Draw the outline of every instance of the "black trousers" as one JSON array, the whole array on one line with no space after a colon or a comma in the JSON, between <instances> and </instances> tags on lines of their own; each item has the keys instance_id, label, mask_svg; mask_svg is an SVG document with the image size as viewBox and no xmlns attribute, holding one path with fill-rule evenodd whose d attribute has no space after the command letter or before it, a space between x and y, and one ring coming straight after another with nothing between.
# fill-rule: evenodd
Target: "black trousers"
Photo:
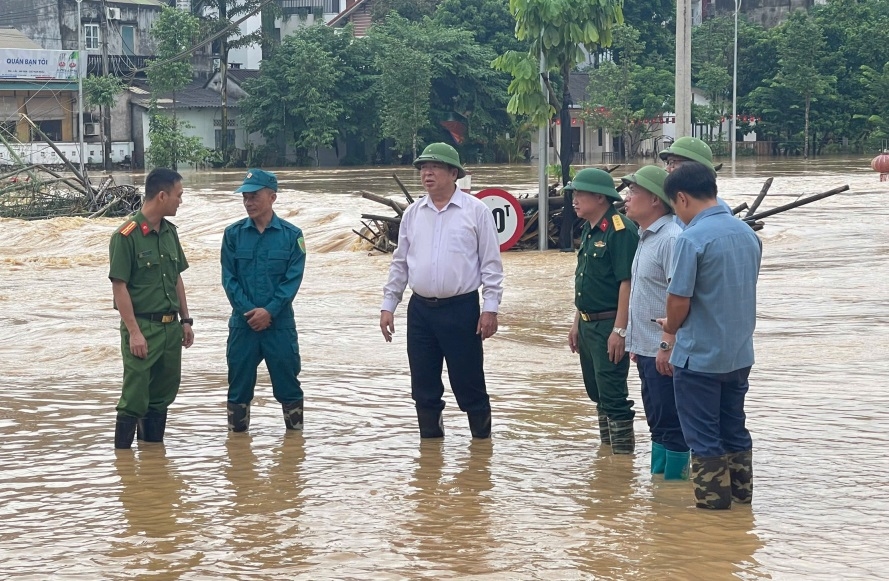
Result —
<instances>
[{"instance_id":1,"label":"black trousers","mask_svg":"<svg viewBox=\"0 0 889 581\"><path fill-rule=\"evenodd\" d=\"M442 381L443 363L447 361L449 380L460 410L469 413L490 412L490 404L484 377L482 338L476 332L480 315L479 296L477 291L449 299L431 300L414 295L409 300L407 322L407 346L411 377L412 396L418 409L423 408L441 411L445 404L443 400L444 386Z\"/></svg>"}]
</instances>

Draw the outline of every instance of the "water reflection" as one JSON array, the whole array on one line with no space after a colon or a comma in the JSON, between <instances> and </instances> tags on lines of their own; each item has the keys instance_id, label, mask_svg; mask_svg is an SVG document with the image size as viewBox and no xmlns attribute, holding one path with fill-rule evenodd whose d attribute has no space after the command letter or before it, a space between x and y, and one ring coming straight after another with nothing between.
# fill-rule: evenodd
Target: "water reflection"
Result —
<instances>
[{"instance_id":1,"label":"water reflection","mask_svg":"<svg viewBox=\"0 0 889 581\"><path fill-rule=\"evenodd\" d=\"M490 570L487 549L492 543L489 509L491 502L485 493L492 488L491 476L492 440L473 440L465 453L457 459L458 470L451 474L445 472L444 442L440 440L425 440L420 443L412 478L409 485L412 491L405 497L414 504L414 516L404 524L408 534L405 550L435 569L444 568L448 571L462 575L479 575Z\"/></svg>"}]
</instances>

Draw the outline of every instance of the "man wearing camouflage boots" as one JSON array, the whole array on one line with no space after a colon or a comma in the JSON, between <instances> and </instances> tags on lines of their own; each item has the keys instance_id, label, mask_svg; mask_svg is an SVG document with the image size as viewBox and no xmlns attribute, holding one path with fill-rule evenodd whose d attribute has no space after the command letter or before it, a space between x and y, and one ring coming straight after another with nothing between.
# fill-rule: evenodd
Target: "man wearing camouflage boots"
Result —
<instances>
[{"instance_id":1,"label":"man wearing camouflage boots","mask_svg":"<svg viewBox=\"0 0 889 581\"><path fill-rule=\"evenodd\" d=\"M630 361L625 342L628 320L631 268L639 237L635 224L615 211L613 203L621 200L609 173L593 168L580 170L566 188L573 191L573 205L578 217L587 221L582 231L575 277L575 317L568 339L570 350L579 354L585 388L590 399L596 403L601 440L603 444L611 444L613 454L631 454L635 447L633 424L633 401L628 399L627 379Z\"/></svg>"},{"instance_id":2,"label":"man wearing camouflage boots","mask_svg":"<svg viewBox=\"0 0 889 581\"><path fill-rule=\"evenodd\" d=\"M277 216L272 207L277 197L278 182L274 173L252 168L236 192L242 195L247 217L227 227L224 233L221 252L222 280L225 292L232 307L227 348L228 376L229 385L227 406L230 431L244 432L249 428L251 403L257 378L257 366L265 359L275 399L281 404L286 429L301 430L303 426L303 392L298 375L302 369L292 304L302 282L306 257L305 241L300 229Z\"/></svg>"},{"instance_id":3,"label":"man wearing camouflage boots","mask_svg":"<svg viewBox=\"0 0 889 581\"><path fill-rule=\"evenodd\" d=\"M665 179L664 188L678 217L689 226L677 238L674 249L671 279L668 287L666 320L660 319L664 332L677 335L670 360L673 369L676 404L684 437L691 450L691 472L697 507L708 509L729 509L732 503L750 503L752 499L752 440L745 424L744 400L749 387L748 378L754 359L752 336L756 321L756 287L761 262L762 248L759 238L744 222L735 219L716 200L717 189L714 171L702 164L688 161L676 169Z\"/></svg>"}]
</instances>

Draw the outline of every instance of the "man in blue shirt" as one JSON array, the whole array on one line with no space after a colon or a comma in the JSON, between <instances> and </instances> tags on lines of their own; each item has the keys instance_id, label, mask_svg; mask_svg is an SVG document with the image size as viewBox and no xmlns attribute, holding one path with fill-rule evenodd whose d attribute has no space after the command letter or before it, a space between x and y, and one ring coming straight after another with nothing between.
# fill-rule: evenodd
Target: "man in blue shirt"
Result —
<instances>
[{"instance_id":1,"label":"man in blue shirt","mask_svg":"<svg viewBox=\"0 0 889 581\"><path fill-rule=\"evenodd\" d=\"M301 229L277 217L272 207L277 195L277 179L273 173L251 168L237 193L241 193L248 216L226 228L221 249L222 277L223 286L232 308L230 319L227 352L229 390L227 404L230 430L237 432L248 430L258 364L264 359L269 372L275 399L282 405L286 429L300 430L303 426L303 393L298 377L301 365L292 304L302 281L306 255L304 238Z\"/></svg>"},{"instance_id":2,"label":"man in blue shirt","mask_svg":"<svg viewBox=\"0 0 889 581\"><path fill-rule=\"evenodd\" d=\"M667 299L667 317L662 322L665 333L675 333L676 340L670 360L674 368L674 385L677 408L684 437L692 452L691 474L698 508L727 509L733 502L748 503L752 500L752 440L745 426L744 399L749 387L748 378L754 359L752 336L756 320L756 286L761 262L762 248L759 238L744 222L735 219L716 200L717 189L714 172L702 164L688 161L675 169L663 183L677 216L689 225L676 240Z\"/></svg>"}]
</instances>

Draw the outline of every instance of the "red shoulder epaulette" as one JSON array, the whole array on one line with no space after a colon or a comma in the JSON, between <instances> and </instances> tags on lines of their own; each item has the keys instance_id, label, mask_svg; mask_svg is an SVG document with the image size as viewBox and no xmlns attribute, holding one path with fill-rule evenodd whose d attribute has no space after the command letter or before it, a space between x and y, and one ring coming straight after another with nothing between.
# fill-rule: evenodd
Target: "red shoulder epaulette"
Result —
<instances>
[{"instance_id":1,"label":"red shoulder epaulette","mask_svg":"<svg viewBox=\"0 0 889 581\"><path fill-rule=\"evenodd\" d=\"M135 221L130 221L122 227L119 231L123 236L127 236L135 229L137 225Z\"/></svg>"}]
</instances>

